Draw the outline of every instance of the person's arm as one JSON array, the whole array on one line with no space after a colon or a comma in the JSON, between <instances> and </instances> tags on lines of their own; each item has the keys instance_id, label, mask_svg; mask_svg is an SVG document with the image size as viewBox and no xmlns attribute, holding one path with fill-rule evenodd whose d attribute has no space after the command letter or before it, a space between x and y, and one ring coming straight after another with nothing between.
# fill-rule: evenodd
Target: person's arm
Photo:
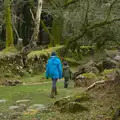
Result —
<instances>
[{"instance_id":1,"label":"person's arm","mask_svg":"<svg viewBox=\"0 0 120 120\"><path fill-rule=\"evenodd\" d=\"M63 78L62 77L62 66L61 61L59 61L58 68L59 75L59 79Z\"/></svg>"},{"instance_id":2,"label":"person's arm","mask_svg":"<svg viewBox=\"0 0 120 120\"><path fill-rule=\"evenodd\" d=\"M48 64L46 64L46 69L45 76L48 80L49 71Z\"/></svg>"},{"instance_id":3,"label":"person's arm","mask_svg":"<svg viewBox=\"0 0 120 120\"><path fill-rule=\"evenodd\" d=\"M64 77L64 67L62 70L62 77Z\"/></svg>"}]
</instances>

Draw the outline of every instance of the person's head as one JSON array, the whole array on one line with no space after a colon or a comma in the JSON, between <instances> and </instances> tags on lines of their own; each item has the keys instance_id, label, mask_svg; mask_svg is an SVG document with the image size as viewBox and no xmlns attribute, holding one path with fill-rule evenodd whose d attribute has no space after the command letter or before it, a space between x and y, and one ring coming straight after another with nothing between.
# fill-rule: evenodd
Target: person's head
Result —
<instances>
[{"instance_id":1,"label":"person's head","mask_svg":"<svg viewBox=\"0 0 120 120\"><path fill-rule=\"evenodd\" d=\"M66 61L62 64L65 66L68 66L68 63Z\"/></svg>"},{"instance_id":2,"label":"person's head","mask_svg":"<svg viewBox=\"0 0 120 120\"><path fill-rule=\"evenodd\" d=\"M52 52L51 55L52 56L56 56L56 52Z\"/></svg>"}]
</instances>

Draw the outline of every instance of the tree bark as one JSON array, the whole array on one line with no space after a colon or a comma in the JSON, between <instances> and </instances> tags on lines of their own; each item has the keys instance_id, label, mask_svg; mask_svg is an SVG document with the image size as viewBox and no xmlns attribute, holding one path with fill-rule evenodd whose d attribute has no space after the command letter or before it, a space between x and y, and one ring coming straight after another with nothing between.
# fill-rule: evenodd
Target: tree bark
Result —
<instances>
[{"instance_id":1,"label":"tree bark","mask_svg":"<svg viewBox=\"0 0 120 120\"><path fill-rule=\"evenodd\" d=\"M39 34L40 22L41 18L42 8L43 0L38 0L38 4L37 8L35 21L35 25L32 38L31 41L31 42L33 46L31 46L32 48L34 46L35 48L37 45L37 43Z\"/></svg>"},{"instance_id":2,"label":"tree bark","mask_svg":"<svg viewBox=\"0 0 120 120\"><path fill-rule=\"evenodd\" d=\"M6 32L6 48L13 46L14 46L13 41L14 43L13 37L13 33L12 24L11 11L10 4L10 0L4 0L4 10L5 18Z\"/></svg>"}]
</instances>

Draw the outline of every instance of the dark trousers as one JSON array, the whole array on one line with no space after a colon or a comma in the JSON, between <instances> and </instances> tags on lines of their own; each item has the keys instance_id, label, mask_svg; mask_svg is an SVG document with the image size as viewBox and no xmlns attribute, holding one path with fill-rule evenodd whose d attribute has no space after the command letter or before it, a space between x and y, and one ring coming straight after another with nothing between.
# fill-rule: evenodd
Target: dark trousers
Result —
<instances>
[{"instance_id":1,"label":"dark trousers","mask_svg":"<svg viewBox=\"0 0 120 120\"><path fill-rule=\"evenodd\" d=\"M57 79L56 78L52 78L52 88L56 88Z\"/></svg>"},{"instance_id":2,"label":"dark trousers","mask_svg":"<svg viewBox=\"0 0 120 120\"><path fill-rule=\"evenodd\" d=\"M51 98L54 98L54 94L55 95L59 94L57 93L57 89L56 82L57 84L57 79L52 79L52 87L51 94Z\"/></svg>"},{"instance_id":3,"label":"dark trousers","mask_svg":"<svg viewBox=\"0 0 120 120\"><path fill-rule=\"evenodd\" d=\"M70 78L66 77L64 79L64 88L67 88L68 87L69 79Z\"/></svg>"}]
</instances>

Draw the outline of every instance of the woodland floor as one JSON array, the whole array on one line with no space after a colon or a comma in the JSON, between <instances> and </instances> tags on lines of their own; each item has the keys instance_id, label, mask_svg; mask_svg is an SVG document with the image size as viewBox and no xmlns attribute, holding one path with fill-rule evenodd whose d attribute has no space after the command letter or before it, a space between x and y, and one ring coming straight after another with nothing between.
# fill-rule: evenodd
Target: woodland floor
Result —
<instances>
[{"instance_id":1,"label":"woodland floor","mask_svg":"<svg viewBox=\"0 0 120 120\"><path fill-rule=\"evenodd\" d=\"M59 99L72 94L76 93L76 91L81 91L81 92L85 89L83 88L74 88L73 83L73 81L70 81L69 86L69 88L68 89L64 89L63 86L63 80L58 81L57 85L58 87L58 93L59 93L56 98L52 99L49 97L51 90L51 80L47 81L49 80L44 80L44 82L34 83L30 83L23 85L11 87L6 87L0 86L0 97L1 101L3 99L7 100L6 103L0 103L0 112L5 112L9 111L9 106L15 105L15 102L18 100L24 100L29 99L31 100L30 105L35 104L50 104ZM35 79L37 77L39 76L35 76ZM34 77L30 79L34 80L32 79L34 79Z\"/></svg>"},{"instance_id":2,"label":"woodland floor","mask_svg":"<svg viewBox=\"0 0 120 120\"><path fill-rule=\"evenodd\" d=\"M23 81L23 85L7 87L3 86L0 86L0 100L7 100L4 102L0 102L0 117L1 117L2 112L4 114L11 115L13 111L9 110L10 106L17 106L16 101L21 100L30 100L27 107L31 106L35 104L43 104L47 106L52 105L55 101L59 100L64 97L75 95L79 94L84 92L85 88L74 88L74 82L71 80L67 89L63 88L64 84L63 79L58 81L57 85L58 89L58 95L53 99L50 98L51 86L52 83L50 79L45 79L45 76L42 72L40 75L32 76L27 76L20 79ZM19 117L19 119L15 118L13 119L16 120L111 120L113 114L118 107L119 109L120 101L120 96L119 92L120 88L120 85L116 86L110 86L109 88L105 86L104 88L96 89L89 93L92 97L93 98L92 100L81 103L82 104L86 106L89 110L88 112L84 111L73 114L74 113L60 113L59 110L53 110L46 112L40 112L36 114L33 113ZM92 56L88 58L86 58L82 61L80 61L81 63L82 64L87 61L91 59L100 59L104 56L97 54L98 55L94 57ZM71 69L74 72L77 68L75 67ZM7 118L4 119L0 119L1 120L12 120Z\"/></svg>"}]
</instances>

